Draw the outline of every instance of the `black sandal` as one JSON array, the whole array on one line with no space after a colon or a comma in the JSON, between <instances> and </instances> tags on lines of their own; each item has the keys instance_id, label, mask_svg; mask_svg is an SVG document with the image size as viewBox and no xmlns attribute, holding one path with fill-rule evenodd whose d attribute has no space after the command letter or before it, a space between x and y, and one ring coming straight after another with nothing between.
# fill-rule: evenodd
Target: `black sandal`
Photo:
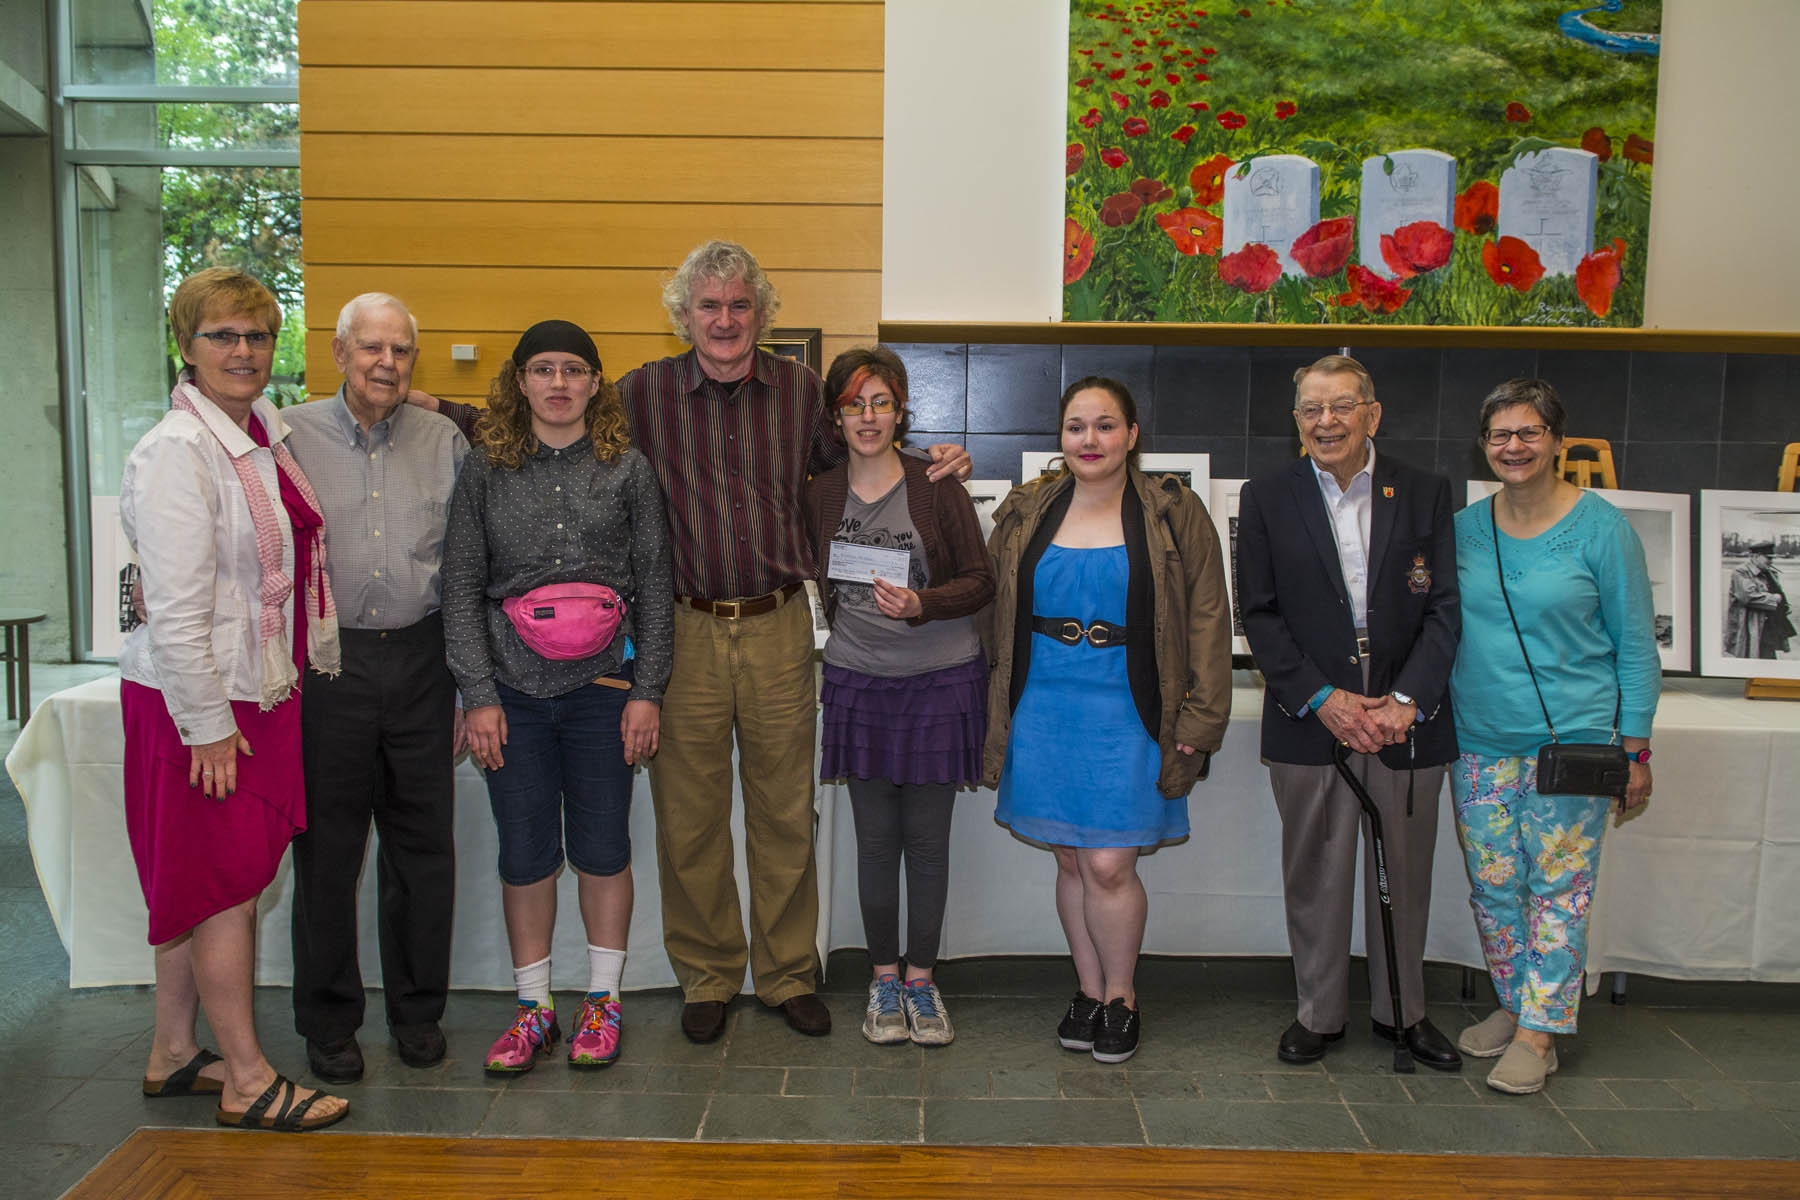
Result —
<instances>
[{"instance_id":1,"label":"black sandal","mask_svg":"<svg viewBox=\"0 0 1800 1200\"><path fill-rule=\"evenodd\" d=\"M154 1098L164 1098L221 1094L223 1087L222 1081L201 1075L202 1068L223 1060L218 1054L202 1048L183 1066L162 1080L155 1080L145 1077L142 1084L143 1096Z\"/></svg>"},{"instance_id":2,"label":"black sandal","mask_svg":"<svg viewBox=\"0 0 1800 1200\"><path fill-rule=\"evenodd\" d=\"M232 1113L220 1106L216 1113L216 1123L228 1127L283 1132L303 1132L323 1128L342 1120L348 1114L348 1105L328 1115L308 1116L309 1111L316 1101L333 1098L322 1090L296 1103L297 1086L290 1080L278 1074L274 1081L262 1095L241 1113ZM282 1103L272 1117L269 1112L279 1097Z\"/></svg>"}]
</instances>

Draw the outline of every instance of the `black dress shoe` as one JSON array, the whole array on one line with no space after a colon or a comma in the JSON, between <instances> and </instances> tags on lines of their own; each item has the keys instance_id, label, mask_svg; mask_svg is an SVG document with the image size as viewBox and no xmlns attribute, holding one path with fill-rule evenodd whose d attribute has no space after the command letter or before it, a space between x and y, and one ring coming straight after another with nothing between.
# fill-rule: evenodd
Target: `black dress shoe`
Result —
<instances>
[{"instance_id":1,"label":"black dress shoe","mask_svg":"<svg viewBox=\"0 0 1800 1200\"><path fill-rule=\"evenodd\" d=\"M1406 1043L1415 1060L1430 1068L1442 1071L1459 1071L1462 1064L1462 1057L1452 1043L1425 1018L1405 1029ZM1391 1042L1396 1040L1394 1027L1372 1019L1372 1030L1376 1036Z\"/></svg>"},{"instance_id":2,"label":"black dress shoe","mask_svg":"<svg viewBox=\"0 0 1800 1200\"><path fill-rule=\"evenodd\" d=\"M364 1075L364 1059L355 1036L340 1041L325 1043L307 1039L307 1053L310 1070L318 1079L331 1084L349 1084L359 1082Z\"/></svg>"},{"instance_id":3,"label":"black dress shoe","mask_svg":"<svg viewBox=\"0 0 1800 1200\"><path fill-rule=\"evenodd\" d=\"M447 1046L446 1039L437 1023L433 1022L424 1025L394 1030L399 1056L408 1067L420 1069L437 1065L445 1057Z\"/></svg>"},{"instance_id":4,"label":"black dress shoe","mask_svg":"<svg viewBox=\"0 0 1800 1200\"><path fill-rule=\"evenodd\" d=\"M1284 1032L1278 1044L1278 1057L1281 1061L1298 1064L1317 1061L1323 1057L1328 1043L1340 1041L1344 1034L1343 1028L1331 1033L1315 1033L1296 1020Z\"/></svg>"},{"instance_id":5,"label":"black dress shoe","mask_svg":"<svg viewBox=\"0 0 1800 1200\"><path fill-rule=\"evenodd\" d=\"M684 1034L692 1043L701 1044L713 1042L721 1036L725 1023L727 1004L722 1001L695 1001L684 1004L680 1026Z\"/></svg>"},{"instance_id":6,"label":"black dress shoe","mask_svg":"<svg viewBox=\"0 0 1800 1200\"><path fill-rule=\"evenodd\" d=\"M831 1029L831 1013L815 993L804 993L790 998L780 1005L789 1026L795 1031L807 1036L817 1037L829 1035Z\"/></svg>"}]
</instances>

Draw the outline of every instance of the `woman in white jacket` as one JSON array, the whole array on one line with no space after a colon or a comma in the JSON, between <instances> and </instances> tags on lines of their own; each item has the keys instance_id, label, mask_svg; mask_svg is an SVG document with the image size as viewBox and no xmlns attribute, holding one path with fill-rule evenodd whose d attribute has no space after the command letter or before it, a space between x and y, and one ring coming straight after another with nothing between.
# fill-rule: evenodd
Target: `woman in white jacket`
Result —
<instances>
[{"instance_id":1,"label":"woman in white jacket","mask_svg":"<svg viewBox=\"0 0 1800 1200\"><path fill-rule=\"evenodd\" d=\"M143 1086L145 1096L217 1095L220 1124L296 1132L332 1124L348 1113L347 1101L299 1086L275 1072L263 1055L254 1025L252 998L256 905L294 834L306 827L297 688L305 664L331 674L338 670L336 620L325 575L323 523L313 490L283 443L288 430L264 393L282 318L273 294L248 274L216 267L186 279L170 301L170 326L185 363L165 418L136 445L122 475L121 518L141 568L148 622L128 635L121 652L125 810L156 957L156 1026ZM224 1057L198 1047L194 1023L202 1004Z\"/></svg>"}]
</instances>

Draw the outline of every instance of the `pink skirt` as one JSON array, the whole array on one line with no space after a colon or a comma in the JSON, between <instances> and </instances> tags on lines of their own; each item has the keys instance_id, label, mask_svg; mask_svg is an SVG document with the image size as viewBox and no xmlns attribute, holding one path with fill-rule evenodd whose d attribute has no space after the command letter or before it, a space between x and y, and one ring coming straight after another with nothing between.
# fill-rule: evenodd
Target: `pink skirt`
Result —
<instances>
[{"instance_id":1,"label":"pink skirt","mask_svg":"<svg viewBox=\"0 0 1800 1200\"><path fill-rule=\"evenodd\" d=\"M254 750L254 756L239 755L237 792L218 801L189 786L190 748L183 743L159 690L122 680L121 701L125 739L123 774L127 829L149 916L148 942L156 946L183 935L205 919L258 896L271 881L293 836L306 828L299 692L266 713L247 700L231 702L238 728Z\"/></svg>"}]
</instances>

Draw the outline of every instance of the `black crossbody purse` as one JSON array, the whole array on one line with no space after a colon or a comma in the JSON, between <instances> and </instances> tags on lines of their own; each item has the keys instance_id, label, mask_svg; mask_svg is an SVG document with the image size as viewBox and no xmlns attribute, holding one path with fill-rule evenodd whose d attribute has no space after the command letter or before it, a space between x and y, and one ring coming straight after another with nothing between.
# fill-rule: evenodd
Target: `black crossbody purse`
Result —
<instances>
[{"instance_id":1,"label":"black crossbody purse","mask_svg":"<svg viewBox=\"0 0 1800 1200\"><path fill-rule=\"evenodd\" d=\"M1630 776L1630 759L1619 741L1618 726L1623 692L1615 705L1611 743L1562 743L1558 735L1543 698L1507 593L1501 561L1498 523L1490 500L1490 512L1500 590L1551 737L1538 751L1536 790L1543 795L1597 796L1621 799L1625 797Z\"/></svg>"}]
</instances>

